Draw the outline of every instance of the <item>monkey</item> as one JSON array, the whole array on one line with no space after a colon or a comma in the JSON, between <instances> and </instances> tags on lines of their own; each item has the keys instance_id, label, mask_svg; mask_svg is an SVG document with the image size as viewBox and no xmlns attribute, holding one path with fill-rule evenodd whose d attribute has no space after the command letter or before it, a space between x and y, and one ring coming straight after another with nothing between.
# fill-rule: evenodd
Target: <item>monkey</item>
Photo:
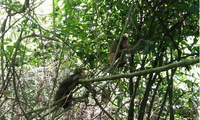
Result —
<instances>
[{"instance_id":1,"label":"monkey","mask_svg":"<svg viewBox=\"0 0 200 120\"><path fill-rule=\"evenodd\" d=\"M67 78L66 76L60 84L58 89L55 95L54 102L61 100L57 105L60 107L63 107L64 109L68 108L73 98L72 99L73 95L72 92L78 84L78 80L81 79L83 79L87 77L87 76L84 71L83 69L76 68L73 74L68 76Z\"/></svg>"},{"instance_id":2,"label":"monkey","mask_svg":"<svg viewBox=\"0 0 200 120\"><path fill-rule=\"evenodd\" d=\"M115 54L115 53L118 55L116 56L116 60L114 62L114 66L118 65L118 67L123 67L127 62L125 59L125 55L124 51L125 53L128 49L129 47L128 43L129 45L129 41L127 37L123 36L121 42L122 43L119 43L120 39L121 38L117 38L115 41L114 40L110 46L109 51L109 56L108 60L109 58L109 63L111 64L114 58ZM117 52L117 53L116 52L116 51L117 49L118 44L120 44L119 49Z\"/></svg>"}]
</instances>

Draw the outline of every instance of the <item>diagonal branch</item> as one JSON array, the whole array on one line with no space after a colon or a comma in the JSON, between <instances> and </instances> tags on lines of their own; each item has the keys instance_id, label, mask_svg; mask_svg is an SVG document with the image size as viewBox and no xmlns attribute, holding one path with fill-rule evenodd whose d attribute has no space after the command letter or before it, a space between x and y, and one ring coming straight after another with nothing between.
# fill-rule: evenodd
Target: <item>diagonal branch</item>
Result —
<instances>
[{"instance_id":1,"label":"diagonal branch","mask_svg":"<svg viewBox=\"0 0 200 120\"><path fill-rule=\"evenodd\" d=\"M191 65L195 64L199 62L200 58L194 58L196 59L187 60L179 62L174 63L159 67L155 68L153 68L149 69L136 72L132 73L122 74L115 75L107 77L105 77L90 79L80 80L79 83L97 82L101 81L112 80L113 80L121 78L128 78L136 76L144 75L152 73L156 73L169 70L169 69L178 68L176 67L181 67L189 65Z\"/></svg>"}]
</instances>

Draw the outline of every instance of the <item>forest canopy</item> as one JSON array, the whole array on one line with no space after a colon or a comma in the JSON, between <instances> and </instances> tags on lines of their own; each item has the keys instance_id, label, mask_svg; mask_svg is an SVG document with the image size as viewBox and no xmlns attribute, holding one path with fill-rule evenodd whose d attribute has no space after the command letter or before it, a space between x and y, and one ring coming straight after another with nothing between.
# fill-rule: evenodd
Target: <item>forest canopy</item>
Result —
<instances>
[{"instance_id":1,"label":"forest canopy","mask_svg":"<svg viewBox=\"0 0 200 120\"><path fill-rule=\"evenodd\" d=\"M93 0L8 0L1 0L0 3L0 58L0 120L21 120L44 119L75 120L84 119L105 120L109 119L114 120L133 119L142 120L191 119L198 120L199 90L199 78L200 74L199 61L199 43L199 0L140 0ZM63 80L69 79L69 77L77 67L84 71L88 78L77 76L71 76L70 79L76 80L76 84L72 87L70 82L62 89L69 94L70 98L69 107L64 109L58 106L58 102L54 102L54 97ZM116 54L111 57L126 61L119 67L115 64L118 59L109 62L110 53L113 42L119 40L114 47ZM122 49L120 41L125 37L128 39L127 46Z\"/></svg>"}]
</instances>

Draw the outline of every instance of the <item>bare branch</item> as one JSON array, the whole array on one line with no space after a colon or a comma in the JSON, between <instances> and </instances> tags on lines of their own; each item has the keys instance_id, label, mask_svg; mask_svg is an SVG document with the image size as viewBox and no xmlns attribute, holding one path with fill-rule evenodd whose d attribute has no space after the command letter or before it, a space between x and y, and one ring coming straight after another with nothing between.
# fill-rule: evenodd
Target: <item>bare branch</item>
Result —
<instances>
[{"instance_id":1,"label":"bare branch","mask_svg":"<svg viewBox=\"0 0 200 120\"><path fill-rule=\"evenodd\" d=\"M170 64L160 67L150 69L139 71L134 73L120 74L107 77L96 78L94 79L87 79L78 81L81 83L94 82L96 82L109 80L113 80L121 78L128 78L136 76L144 75L152 73L158 73L163 71L167 71L167 70L175 68L184 66L191 65L198 63L200 58L195 58L197 59L187 60L183 61Z\"/></svg>"}]
</instances>

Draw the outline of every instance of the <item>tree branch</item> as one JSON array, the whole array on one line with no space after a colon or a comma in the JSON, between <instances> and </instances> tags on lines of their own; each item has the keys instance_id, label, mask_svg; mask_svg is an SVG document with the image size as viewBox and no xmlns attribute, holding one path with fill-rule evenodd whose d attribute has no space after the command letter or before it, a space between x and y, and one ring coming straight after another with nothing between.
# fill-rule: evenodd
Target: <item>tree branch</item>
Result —
<instances>
[{"instance_id":1,"label":"tree branch","mask_svg":"<svg viewBox=\"0 0 200 120\"><path fill-rule=\"evenodd\" d=\"M179 67L188 66L186 65L191 65L195 64L199 62L200 58L194 58L196 59L187 60L179 62L174 63L159 67L155 68L153 68L145 70L139 71L134 73L120 74L107 77L103 77L99 78L89 79L79 80L79 83L97 82L101 81L112 80L118 79L121 78L128 78L136 76L144 75L152 73L156 73L164 71L175 68Z\"/></svg>"}]
</instances>

